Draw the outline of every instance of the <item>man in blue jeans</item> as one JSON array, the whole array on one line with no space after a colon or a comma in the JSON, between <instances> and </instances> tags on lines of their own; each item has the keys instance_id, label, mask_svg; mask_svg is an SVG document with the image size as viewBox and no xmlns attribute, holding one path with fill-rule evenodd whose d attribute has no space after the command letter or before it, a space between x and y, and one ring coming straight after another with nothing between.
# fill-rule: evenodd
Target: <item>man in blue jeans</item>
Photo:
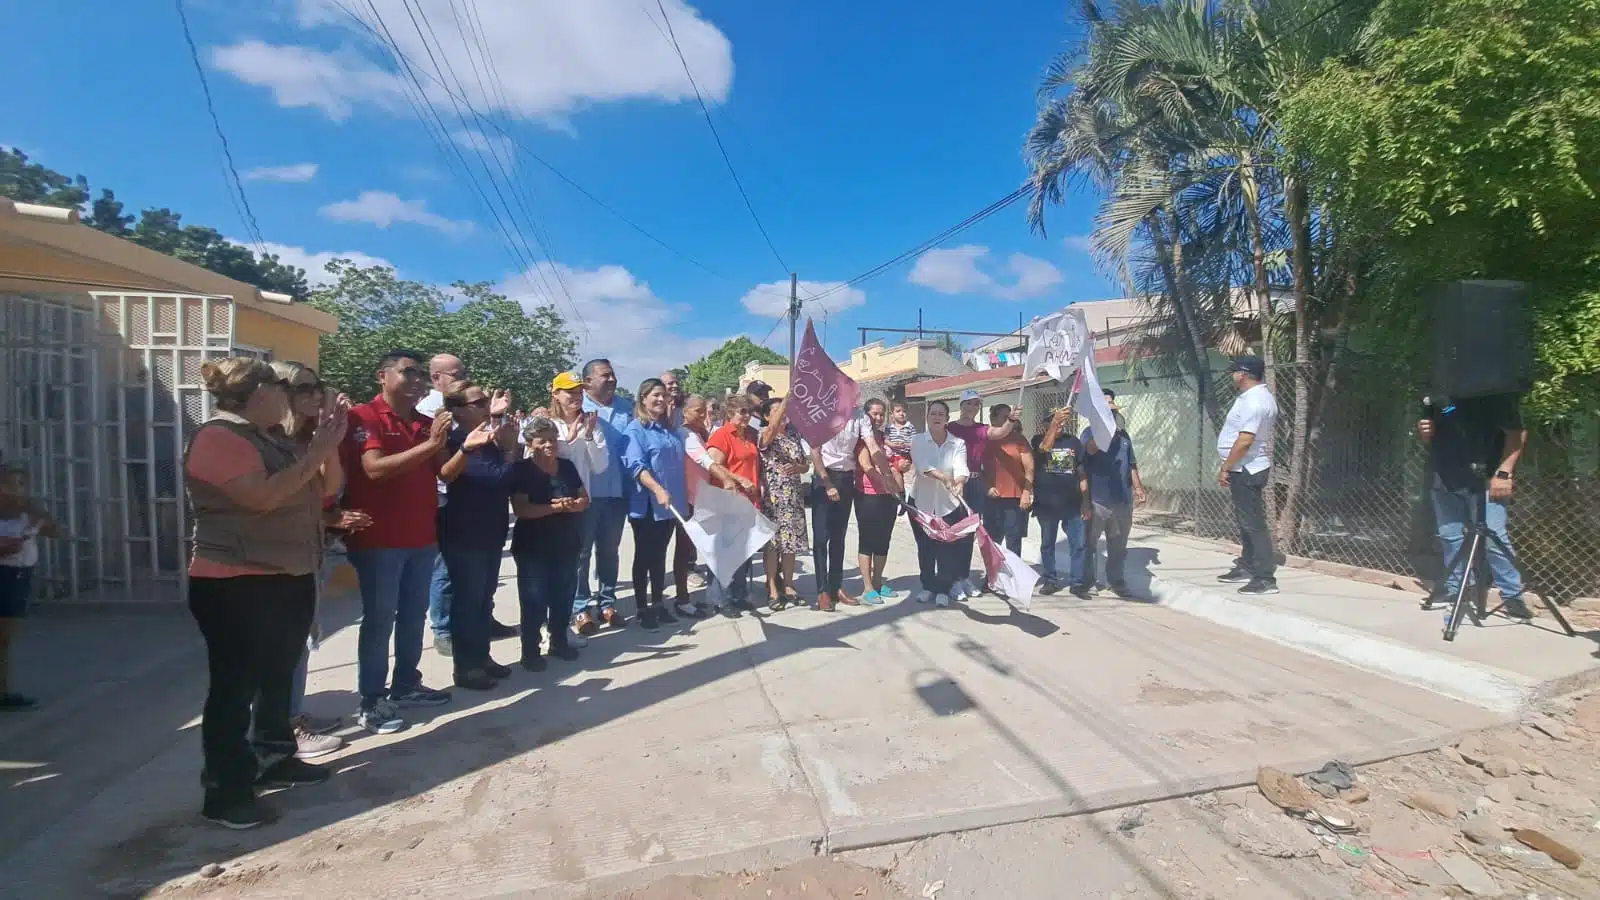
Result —
<instances>
[{"instance_id":1,"label":"man in blue jeans","mask_svg":"<svg viewBox=\"0 0 1600 900\"><path fill-rule=\"evenodd\" d=\"M577 561L576 591L573 600L573 629L584 635L594 634L602 623L613 628L623 627L626 619L615 609L619 564L619 547L628 515L629 499L636 488L622 465L622 455L628 445L625 431L634 414L633 402L616 394L617 380L609 359L594 359L585 363L581 373L584 388L583 411L594 413L607 447L610 463L604 470L592 473L589 486L590 503L581 520L581 546ZM591 557L594 561L595 589L591 594L589 575Z\"/></svg>"},{"instance_id":2,"label":"man in blue jeans","mask_svg":"<svg viewBox=\"0 0 1600 900\"><path fill-rule=\"evenodd\" d=\"M427 391L427 374L420 357L409 351L393 351L380 361L377 374L380 392L372 401L353 407L343 457L346 482L344 507L369 513L372 525L347 537L348 558L359 578L363 613L359 629L358 688L361 697L356 723L372 733L387 734L404 727L396 707L425 707L448 703L451 695L423 687L419 670L432 575L437 556L437 477L452 418L447 411L432 419L416 412L415 406ZM390 636L394 639L394 682L389 683Z\"/></svg>"},{"instance_id":3,"label":"man in blue jeans","mask_svg":"<svg viewBox=\"0 0 1600 900\"><path fill-rule=\"evenodd\" d=\"M1481 497L1489 538L1483 550L1489 570L1501 596L1503 610L1510 619L1527 620L1532 617L1523 597L1524 589L1507 528L1507 504L1514 494L1515 470L1526 441L1518 396L1507 394L1432 405L1417 427L1418 437L1429 447L1433 472L1431 495L1446 572L1441 592L1437 585L1431 601L1446 603L1447 618L1465 577L1467 540L1476 528ZM1473 572L1470 581L1476 581L1480 573Z\"/></svg>"},{"instance_id":4,"label":"man in blue jeans","mask_svg":"<svg viewBox=\"0 0 1600 900\"><path fill-rule=\"evenodd\" d=\"M1053 594L1065 587L1078 590L1083 583L1085 551L1085 499L1088 494L1087 477L1081 466L1083 451L1081 441L1075 433L1075 417L1069 406L1055 411L1044 433L1034 438L1035 466L1034 516L1039 520L1041 535L1041 558L1045 580L1041 593ZM1066 532L1069 559L1065 578L1056 564L1056 547L1058 530Z\"/></svg>"}]
</instances>

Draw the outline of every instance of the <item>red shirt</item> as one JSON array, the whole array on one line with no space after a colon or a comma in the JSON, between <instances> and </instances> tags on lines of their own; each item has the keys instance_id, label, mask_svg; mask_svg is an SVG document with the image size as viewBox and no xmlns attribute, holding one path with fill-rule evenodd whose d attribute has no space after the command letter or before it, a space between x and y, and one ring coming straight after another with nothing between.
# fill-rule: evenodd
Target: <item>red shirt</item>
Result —
<instances>
[{"instance_id":1,"label":"red shirt","mask_svg":"<svg viewBox=\"0 0 1600 900\"><path fill-rule=\"evenodd\" d=\"M367 512L373 520L371 526L346 537L346 547L354 551L377 549L417 549L437 543L436 515L438 510L437 477L441 465L436 456L397 475L375 483L366 473L360 459L366 451L381 450L386 457L410 450L428 439L433 419L416 412L408 420L402 419L381 396L351 409L343 455L346 483L342 508Z\"/></svg>"},{"instance_id":2,"label":"red shirt","mask_svg":"<svg viewBox=\"0 0 1600 900\"><path fill-rule=\"evenodd\" d=\"M750 437L753 430L747 427L738 429L730 423L722 426L712 433L706 443L706 448L719 450L725 456L723 464L730 472L758 484L758 469L759 451L757 445Z\"/></svg>"}]
</instances>

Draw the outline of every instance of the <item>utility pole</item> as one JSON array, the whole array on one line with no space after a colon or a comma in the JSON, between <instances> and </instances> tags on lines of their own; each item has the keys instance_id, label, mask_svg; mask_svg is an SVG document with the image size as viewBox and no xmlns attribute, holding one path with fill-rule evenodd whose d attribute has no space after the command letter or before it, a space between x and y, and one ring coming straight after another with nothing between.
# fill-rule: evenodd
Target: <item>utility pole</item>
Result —
<instances>
[{"instance_id":1,"label":"utility pole","mask_svg":"<svg viewBox=\"0 0 1600 900\"><path fill-rule=\"evenodd\" d=\"M791 273L790 288L789 316L790 322L789 349L791 365L796 356L797 324L801 308L801 304L798 295L797 273Z\"/></svg>"}]
</instances>

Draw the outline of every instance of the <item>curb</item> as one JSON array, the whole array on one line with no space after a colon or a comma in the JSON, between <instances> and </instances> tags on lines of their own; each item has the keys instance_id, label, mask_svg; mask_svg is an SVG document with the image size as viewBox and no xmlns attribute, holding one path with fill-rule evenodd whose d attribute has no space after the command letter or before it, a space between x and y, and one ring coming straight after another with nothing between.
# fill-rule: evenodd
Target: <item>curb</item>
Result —
<instances>
[{"instance_id":1,"label":"curb","mask_svg":"<svg viewBox=\"0 0 1600 900\"><path fill-rule=\"evenodd\" d=\"M1153 578L1150 585L1157 604L1319 657L1342 663L1503 715L1516 716L1547 693L1538 682L1515 673L1430 652L1350 628L1245 602L1207 588Z\"/></svg>"}]
</instances>

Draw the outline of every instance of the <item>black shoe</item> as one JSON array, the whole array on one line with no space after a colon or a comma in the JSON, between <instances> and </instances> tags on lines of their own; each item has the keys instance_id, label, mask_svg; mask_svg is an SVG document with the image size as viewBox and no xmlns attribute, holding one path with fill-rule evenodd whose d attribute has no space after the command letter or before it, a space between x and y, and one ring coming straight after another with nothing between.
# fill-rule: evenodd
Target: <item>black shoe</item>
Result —
<instances>
[{"instance_id":1,"label":"black shoe","mask_svg":"<svg viewBox=\"0 0 1600 900\"><path fill-rule=\"evenodd\" d=\"M659 621L657 617L657 611L651 607L645 607L638 612L637 619L641 628L647 631L655 631L659 630Z\"/></svg>"},{"instance_id":2,"label":"black shoe","mask_svg":"<svg viewBox=\"0 0 1600 900\"><path fill-rule=\"evenodd\" d=\"M1126 585L1120 584L1114 584L1110 586L1111 592L1120 599L1132 599L1137 596Z\"/></svg>"},{"instance_id":3,"label":"black shoe","mask_svg":"<svg viewBox=\"0 0 1600 900\"><path fill-rule=\"evenodd\" d=\"M1091 599L1097 592L1097 587L1093 585L1083 584L1075 585L1070 588L1070 593L1081 599Z\"/></svg>"},{"instance_id":4,"label":"black shoe","mask_svg":"<svg viewBox=\"0 0 1600 900\"><path fill-rule=\"evenodd\" d=\"M729 603L717 608L721 615L727 618L742 618L743 612L738 604Z\"/></svg>"},{"instance_id":5,"label":"black shoe","mask_svg":"<svg viewBox=\"0 0 1600 900\"><path fill-rule=\"evenodd\" d=\"M207 801L202 808L202 815L206 820L233 830L248 830L276 821L276 815L257 798L252 796L233 803L226 803Z\"/></svg>"},{"instance_id":6,"label":"black shoe","mask_svg":"<svg viewBox=\"0 0 1600 900\"><path fill-rule=\"evenodd\" d=\"M1269 579L1253 579L1238 589L1238 593L1246 595L1274 595L1279 593L1279 589L1275 580Z\"/></svg>"},{"instance_id":7,"label":"black shoe","mask_svg":"<svg viewBox=\"0 0 1600 900\"><path fill-rule=\"evenodd\" d=\"M678 618L664 605L657 605L652 607L658 621L663 624L672 625L678 623Z\"/></svg>"},{"instance_id":8,"label":"black shoe","mask_svg":"<svg viewBox=\"0 0 1600 900\"><path fill-rule=\"evenodd\" d=\"M1535 616L1522 598L1518 597L1502 599L1501 610L1508 618L1519 621L1529 621Z\"/></svg>"},{"instance_id":9,"label":"black shoe","mask_svg":"<svg viewBox=\"0 0 1600 900\"><path fill-rule=\"evenodd\" d=\"M27 711L35 709L39 702L34 698L16 693L5 693L0 695L0 711Z\"/></svg>"},{"instance_id":10,"label":"black shoe","mask_svg":"<svg viewBox=\"0 0 1600 900\"><path fill-rule=\"evenodd\" d=\"M489 629L489 635L491 640L501 640L520 636L521 630L519 626L507 625L492 619Z\"/></svg>"},{"instance_id":11,"label":"black shoe","mask_svg":"<svg viewBox=\"0 0 1600 900\"><path fill-rule=\"evenodd\" d=\"M293 756L272 766L258 776L256 782L259 787L268 788L285 788L300 785L325 783L331 776L332 772L331 768L306 762Z\"/></svg>"},{"instance_id":12,"label":"black shoe","mask_svg":"<svg viewBox=\"0 0 1600 900\"><path fill-rule=\"evenodd\" d=\"M547 670L547 663L545 659L542 655L535 654L531 655L524 655L519 664L526 670L532 672L542 672Z\"/></svg>"},{"instance_id":13,"label":"black shoe","mask_svg":"<svg viewBox=\"0 0 1600 900\"><path fill-rule=\"evenodd\" d=\"M448 658L453 657L453 643L451 638L447 637L435 637L435 648L437 653L443 657Z\"/></svg>"},{"instance_id":14,"label":"black shoe","mask_svg":"<svg viewBox=\"0 0 1600 900\"><path fill-rule=\"evenodd\" d=\"M492 690L498 683L484 668L477 668L468 671L455 673L453 681L456 686L467 690L480 691Z\"/></svg>"},{"instance_id":15,"label":"black shoe","mask_svg":"<svg viewBox=\"0 0 1600 900\"><path fill-rule=\"evenodd\" d=\"M1040 594L1048 596L1053 595L1061 591L1064 586L1059 582L1050 578L1041 579L1038 589Z\"/></svg>"},{"instance_id":16,"label":"black shoe","mask_svg":"<svg viewBox=\"0 0 1600 900\"><path fill-rule=\"evenodd\" d=\"M579 660L579 653L577 649L565 642L558 643L552 643L549 652L550 656L569 662L573 662Z\"/></svg>"},{"instance_id":17,"label":"black shoe","mask_svg":"<svg viewBox=\"0 0 1600 900\"><path fill-rule=\"evenodd\" d=\"M1251 575L1245 570L1238 567L1234 567L1228 572L1222 575L1218 576L1217 581L1226 584L1247 584L1252 581Z\"/></svg>"},{"instance_id":18,"label":"black shoe","mask_svg":"<svg viewBox=\"0 0 1600 900\"><path fill-rule=\"evenodd\" d=\"M484 671L491 677L497 679L503 679L509 677L513 671L511 667L496 662L491 659L486 662L483 667Z\"/></svg>"}]
</instances>

